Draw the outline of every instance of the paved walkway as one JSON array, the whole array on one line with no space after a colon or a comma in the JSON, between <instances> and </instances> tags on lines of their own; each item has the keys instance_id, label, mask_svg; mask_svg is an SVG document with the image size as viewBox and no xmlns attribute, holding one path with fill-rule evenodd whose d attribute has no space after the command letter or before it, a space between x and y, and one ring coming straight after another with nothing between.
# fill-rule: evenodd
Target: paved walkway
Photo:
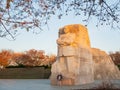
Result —
<instances>
[{"instance_id":1,"label":"paved walkway","mask_svg":"<svg viewBox=\"0 0 120 90\"><path fill-rule=\"evenodd\" d=\"M89 89L93 87L97 87L96 86L101 84L102 82L101 80L97 80L93 83L84 85L74 86L51 86L50 84L50 80L46 79L0 79L0 90L66 90L81 89ZM120 88L120 80L112 80L109 82L111 82L118 88Z\"/></svg>"}]
</instances>

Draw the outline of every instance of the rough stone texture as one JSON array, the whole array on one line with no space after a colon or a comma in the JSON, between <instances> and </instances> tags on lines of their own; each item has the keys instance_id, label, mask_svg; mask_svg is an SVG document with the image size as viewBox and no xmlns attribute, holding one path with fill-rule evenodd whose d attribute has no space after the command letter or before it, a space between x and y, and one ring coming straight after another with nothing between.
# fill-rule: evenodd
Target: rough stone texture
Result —
<instances>
[{"instance_id":1,"label":"rough stone texture","mask_svg":"<svg viewBox=\"0 0 120 90\"><path fill-rule=\"evenodd\" d=\"M111 56L107 55L108 54L104 51L99 50L101 49L92 48L92 52L94 64L94 79L97 79L95 80L100 79L120 79L120 72L116 65L114 65L114 63L110 57Z\"/></svg>"},{"instance_id":2,"label":"rough stone texture","mask_svg":"<svg viewBox=\"0 0 120 90\"><path fill-rule=\"evenodd\" d=\"M59 37L57 41L58 47L58 51L57 60L52 66L51 73L52 71L51 78L51 84L53 85L57 85L58 83L57 79L56 78L58 74L62 74L63 76L63 80L61 82L62 85L76 85L85 84L93 82L94 78L93 72L93 68L92 55L90 51L90 43L88 35L87 29L81 25L69 25L64 27L59 30Z\"/></svg>"},{"instance_id":3,"label":"rough stone texture","mask_svg":"<svg viewBox=\"0 0 120 90\"><path fill-rule=\"evenodd\" d=\"M61 85L79 85L84 84L91 83L95 80L93 79L120 79L120 73L118 68L114 64L112 60L109 55L107 55L104 51L98 50L100 49L91 48L87 30L84 26L76 24L74 25L69 25L64 27L59 30L59 38L57 39L58 49L58 53L56 62L52 65L51 73L51 77L50 77L52 86L53 85L58 85L59 83L57 80L57 75L62 74L63 78L61 82Z\"/></svg>"}]
</instances>

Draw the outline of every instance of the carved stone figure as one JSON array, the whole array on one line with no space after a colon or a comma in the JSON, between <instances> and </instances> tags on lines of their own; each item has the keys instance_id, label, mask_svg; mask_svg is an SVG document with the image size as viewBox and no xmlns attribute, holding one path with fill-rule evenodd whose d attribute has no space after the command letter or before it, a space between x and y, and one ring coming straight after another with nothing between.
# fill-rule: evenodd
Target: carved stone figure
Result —
<instances>
[{"instance_id":1,"label":"carved stone figure","mask_svg":"<svg viewBox=\"0 0 120 90\"><path fill-rule=\"evenodd\" d=\"M84 26L76 24L77 25L69 25L64 27L59 30L59 38L57 39L58 49L57 61L52 65L52 68L51 73L52 71L51 78L51 83L52 85L56 85L58 81L57 82L56 76L60 74L64 77L63 78L61 82L62 85L78 85L83 84L90 83L94 81L93 68L92 55L90 51L90 43L87 30Z\"/></svg>"},{"instance_id":2,"label":"carved stone figure","mask_svg":"<svg viewBox=\"0 0 120 90\"><path fill-rule=\"evenodd\" d=\"M108 56L105 52L95 48L91 48L87 29L83 26L78 24L73 24L75 25L68 25L64 27L59 30L59 38L57 39L58 49L57 58L56 62L52 65L51 73L51 77L50 77L52 86L53 85L59 85L57 84L64 85L78 85L90 83L97 79L104 79L102 80L109 79L120 79L120 72L118 68L114 64L109 55ZM57 79L58 75L61 75L62 79L61 77L60 80Z\"/></svg>"}]
</instances>

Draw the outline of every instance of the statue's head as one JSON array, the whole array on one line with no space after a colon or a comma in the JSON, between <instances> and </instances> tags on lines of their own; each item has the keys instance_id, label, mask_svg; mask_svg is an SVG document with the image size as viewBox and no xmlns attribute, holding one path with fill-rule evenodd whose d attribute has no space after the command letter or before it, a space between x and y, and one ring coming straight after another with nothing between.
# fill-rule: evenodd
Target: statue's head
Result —
<instances>
[{"instance_id":1,"label":"statue's head","mask_svg":"<svg viewBox=\"0 0 120 90\"><path fill-rule=\"evenodd\" d=\"M72 42L72 45L83 46L88 46L89 48L90 44L89 38L88 34L87 29L85 26L78 24L72 24L74 25L69 25L65 26L62 28L60 28L59 33L59 40L60 38L63 44L63 42L67 43L66 39L67 40L69 40L71 44Z\"/></svg>"},{"instance_id":2,"label":"statue's head","mask_svg":"<svg viewBox=\"0 0 120 90\"><path fill-rule=\"evenodd\" d=\"M79 24L74 24L76 25L68 25L63 27L59 29L59 34L63 34L72 33L76 33L76 35L79 31Z\"/></svg>"}]
</instances>

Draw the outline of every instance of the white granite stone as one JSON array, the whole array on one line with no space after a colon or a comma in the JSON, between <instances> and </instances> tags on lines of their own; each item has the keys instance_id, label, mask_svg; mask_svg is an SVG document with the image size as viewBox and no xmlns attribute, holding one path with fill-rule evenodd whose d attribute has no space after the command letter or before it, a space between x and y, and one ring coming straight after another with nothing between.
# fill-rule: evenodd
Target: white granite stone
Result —
<instances>
[{"instance_id":1,"label":"white granite stone","mask_svg":"<svg viewBox=\"0 0 120 90\"><path fill-rule=\"evenodd\" d=\"M88 35L86 28L80 25L68 25L70 26L66 26L60 29L59 34L59 38L57 39L58 49L57 61L52 65L52 68L51 73L52 71L51 78L51 84L53 85L57 85L57 81L55 77L60 74L62 74L64 78L63 79L61 82L62 82L62 85L78 85L90 83L94 81L93 68L92 55L90 51L90 43Z\"/></svg>"},{"instance_id":2,"label":"white granite stone","mask_svg":"<svg viewBox=\"0 0 120 90\"><path fill-rule=\"evenodd\" d=\"M92 48L91 49L90 42L87 30L84 26L76 24L74 25L69 25L64 27L59 30L59 38L57 39L58 49L57 58L56 62L52 65L51 73L51 77L50 77L52 86L53 85L59 85L59 81L55 78L60 74L64 77L63 78L60 82L61 82L61 85L77 85L86 84L94 82L95 79L120 79L120 74L119 70L114 64L110 57L105 52L98 49Z\"/></svg>"}]
</instances>

